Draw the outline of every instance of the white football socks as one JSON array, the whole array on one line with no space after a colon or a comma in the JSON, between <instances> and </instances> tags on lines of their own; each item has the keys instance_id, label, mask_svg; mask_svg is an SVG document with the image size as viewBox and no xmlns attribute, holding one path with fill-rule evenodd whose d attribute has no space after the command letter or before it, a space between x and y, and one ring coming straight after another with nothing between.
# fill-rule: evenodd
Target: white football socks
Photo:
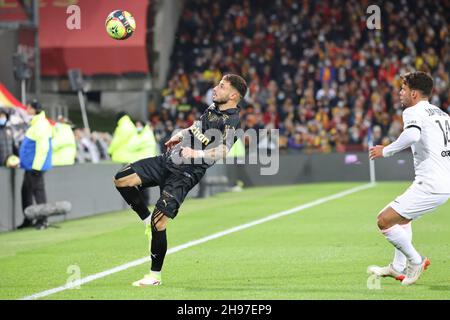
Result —
<instances>
[{"instance_id":1,"label":"white football socks","mask_svg":"<svg viewBox=\"0 0 450 320\"><path fill-rule=\"evenodd\" d=\"M393 267L396 271L401 272L406 268L407 260L407 258L400 250L396 249L395 250L393 262ZM403 225L400 225L405 231L408 236L408 240L412 242L412 229L411 222Z\"/></svg>"},{"instance_id":2,"label":"white football socks","mask_svg":"<svg viewBox=\"0 0 450 320\"><path fill-rule=\"evenodd\" d=\"M143 221L145 225L150 224L151 224L152 218L152 214L150 214L147 218L143 220Z\"/></svg>"},{"instance_id":3,"label":"white football socks","mask_svg":"<svg viewBox=\"0 0 450 320\"><path fill-rule=\"evenodd\" d=\"M422 262L422 258L413 246L407 231L400 225L396 224L390 228L381 231L389 242L397 249L404 254L409 261L414 264L419 264Z\"/></svg>"}]
</instances>

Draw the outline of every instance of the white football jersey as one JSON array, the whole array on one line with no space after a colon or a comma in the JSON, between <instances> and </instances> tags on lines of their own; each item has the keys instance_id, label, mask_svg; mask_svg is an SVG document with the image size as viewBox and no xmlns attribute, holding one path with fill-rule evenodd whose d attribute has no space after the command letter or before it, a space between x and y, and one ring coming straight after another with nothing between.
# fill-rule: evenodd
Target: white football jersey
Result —
<instances>
[{"instance_id":1,"label":"white football jersey","mask_svg":"<svg viewBox=\"0 0 450 320\"><path fill-rule=\"evenodd\" d=\"M431 104L427 101L421 101L414 106L406 108L403 112L404 129L411 127L417 127L421 132L421 136L420 140L411 146L414 158L415 178L415 182L426 187L431 193L450 193L450 119L449 115L434 105Z\"/></svg>"}]
</instances>

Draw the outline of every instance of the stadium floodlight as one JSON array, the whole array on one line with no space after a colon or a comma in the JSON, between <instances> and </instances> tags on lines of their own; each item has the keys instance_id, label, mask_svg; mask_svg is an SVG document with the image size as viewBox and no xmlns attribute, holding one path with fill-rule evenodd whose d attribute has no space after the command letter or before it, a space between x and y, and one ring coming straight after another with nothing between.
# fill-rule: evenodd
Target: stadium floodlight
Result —
<instances>
[{"instance_id":1,"label":"stadium floodlight","mask_svg":"<svg viewBox=\"0 0 450 320\"><path fill-rule=\"evenodd\" d=\"M83 122L84 127L88 130L89 134L90 133L90 129L88 121L84 99L83 93L84 89L84 81L81 70L79 69L69 69L68 72L69 81L72 89L73 90L78 92L78 96L81 110L82 114Z\"/></svg>"}]
</instances>

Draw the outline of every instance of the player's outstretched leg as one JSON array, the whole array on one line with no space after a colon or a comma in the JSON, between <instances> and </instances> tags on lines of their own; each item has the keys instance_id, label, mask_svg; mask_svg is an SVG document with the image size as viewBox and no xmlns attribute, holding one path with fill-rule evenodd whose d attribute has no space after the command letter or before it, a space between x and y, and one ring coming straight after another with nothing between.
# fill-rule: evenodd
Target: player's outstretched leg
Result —
<instances>
[{"instance_id":1,"label":"player's outstretched leg","mask_svg":"<svg viewBox=\"0 0 450 320\"><path fill-rule=\"evenodd\" d=\"M394 269L402 271L402 273L405 273L406 271L407 262L407 258L400 250L396 249L395 248L394 258L392 264ZM412 241L412 229L411 222L409 222L409 223L401 225L400 225L405 231L408 237L409 241Z\"/></svg>"},{"instance_id":2,"label":"player's outstretched leg","mask_svg":"<svg viewBox=\"0 0 450 320\"><path fill-rule=\"evenodd\" d=\"M402 281L405 277L406 273L407 259L405 255L399 250L395 249L394 257L393 262L387 266L381 267L383 266L369 266L367 270L368 273L371 273L379 277L391 277L397 280ZM407 234L410 241L412 241L412 233L411 222L400 226L404 229Z\"/></svg>"},{"instance_id":3,"label":"player's outstretched leg","mask_svg":"<svg viewBox=\"0 0 450 320\"><path fill-rule=\"evenodd\" d=\"M117 189L124 199L130 206L139 216L145 223L150 223L150 212L148 208L144 197L142 193L138 187L142 184L141 180L134 170L130 165L127 165L116 174L114 178L114 183Z\"/></svg>"},{"instance_id":4,"label":"player's outstretched leg","mask_svg":"<svg viewBox=\"0 0 450 320\"><path fill-rule=\"evenodd\" d=\"M379 214L377 223L380 230L388 241L407 258L407 265L406 272L402 280L402 285L408 285L416 282L429 263L428 259L422 257L417 251L412 244L411 235L407 229L401 226L409 223L411 221L399 215L395 210L390 207L387 207ZM390 276L395 278L401 280L399 273L403 271L394 269L393 264L387 267L380 268L372 267L367 270L379 276Z\"/></svg>"},{"instance_id":5,"label":"player's outstretched leg","mask_svg":"<svg viewBox=\"0 0 450 320\"><path fill-rule=\"evenodd\" d=\"M150 273L146 275L141 279L137 281L133 282L133 286L148 286L161 285L162 283L161 271L167 250L167 242L166 229L168 217L163 214L159 209L155 208L151 220L151 224L147 226L147 230L151 228L151 238L150 253L152 261L151 265L151 269Z\"/></svg>"}]
</instances>

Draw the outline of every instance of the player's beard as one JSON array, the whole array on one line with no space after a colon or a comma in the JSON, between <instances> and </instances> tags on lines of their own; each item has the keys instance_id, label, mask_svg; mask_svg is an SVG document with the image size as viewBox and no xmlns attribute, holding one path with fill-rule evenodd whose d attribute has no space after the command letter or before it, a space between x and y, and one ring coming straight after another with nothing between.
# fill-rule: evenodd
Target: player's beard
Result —
<instances>
[{"instance_id":1,"label":"player's beard","mask_svg":"<svg viewBox=\"0 0 450 320\"><path fill-rule=\"evenodd\" d=\"M403 99L403 103L402 101L401 104L403 108L407 108L411 106L412 104L411 99Z\"/></svg>"},{"instance_id":2,"label":"player's beard","mask_svg":"<svg viewBox=\"0 0 450 320\"><path fill-rule=\"evenodd\" d=\"M229 100L229 98L225 98L219 99L215 98L217 99L213 99L214 104L218 106L226 104Z\"/></svg>"},{"instance_id":3,"label":"player's beard","mask_svg":"<svg viewBox=\"0 0 450 320\"><path fill-rule=\"evenodd\" d=\"M411 106L412 104L412 99L411 97L407 97L403 96L403 99L400 100L400 102L403 108L407 108Z\"/></svg>"}]
</instances>

